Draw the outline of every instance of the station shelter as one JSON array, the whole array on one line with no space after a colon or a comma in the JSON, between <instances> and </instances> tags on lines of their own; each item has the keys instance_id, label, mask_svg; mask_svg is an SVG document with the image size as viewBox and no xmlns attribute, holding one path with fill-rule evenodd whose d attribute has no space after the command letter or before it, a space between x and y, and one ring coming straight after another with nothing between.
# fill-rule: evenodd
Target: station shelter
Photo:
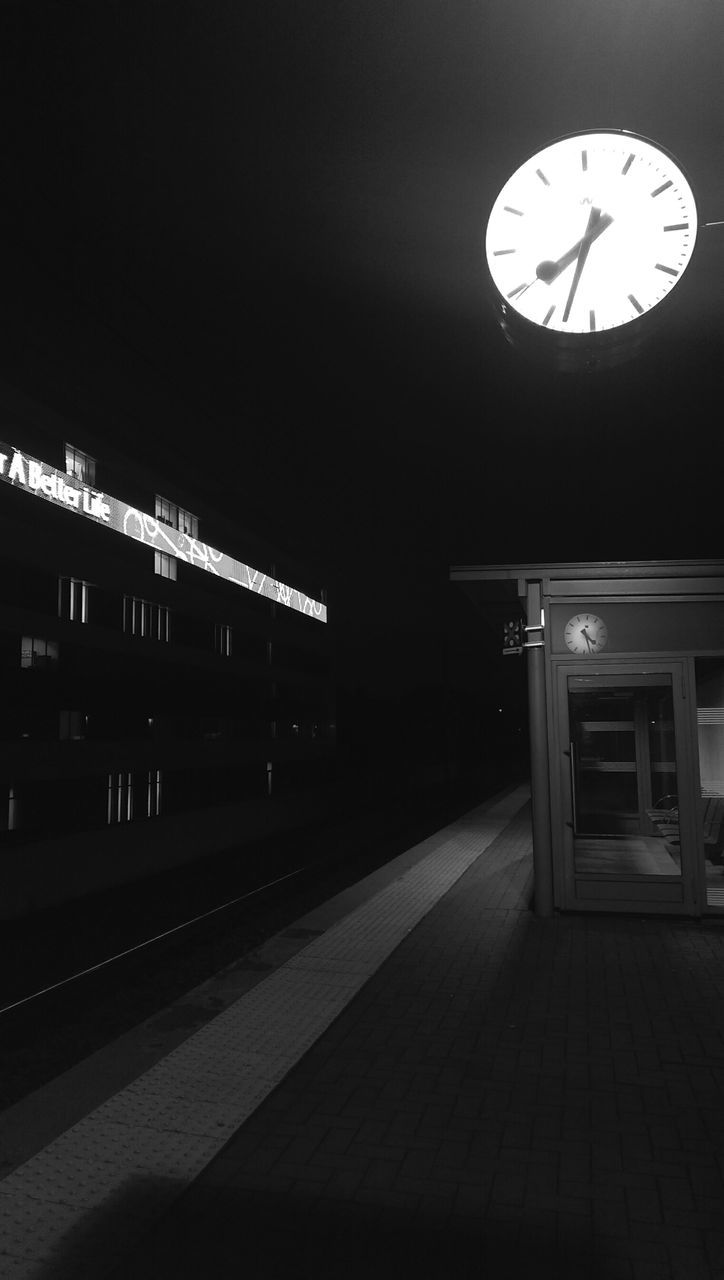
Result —
<instances>
[{"instance_id":1,"label":"station shelter","mask_svg":"<svg viewBox=\"0 0 724 1280\"><path fill-rule=\"evenodd\" d=\"M536 913L546 916L557 910L684 914L688 916L724 913L724 560L687 560L452 567L450 575L484 612L491 609L508 618L505 631L510 660L527 662Z\"/></svg>"}]
</instances>

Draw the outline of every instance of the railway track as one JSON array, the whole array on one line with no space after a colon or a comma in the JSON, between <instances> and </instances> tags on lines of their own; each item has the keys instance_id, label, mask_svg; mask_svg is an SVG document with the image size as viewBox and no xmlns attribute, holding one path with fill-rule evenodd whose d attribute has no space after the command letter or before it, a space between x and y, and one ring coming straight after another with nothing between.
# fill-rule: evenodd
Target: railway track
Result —
<instances>
[{"instance_id":1,"label":"railway track","mask_svg":"<svg viewBox=\"0 0 724 1280\"><path fill-rule=\"evenodd\" d=\"M320 903L380 867L484 798L464 795L416 807L414 811L369 815L367 820L328 823L292 833L127 886L4 927L0 944L0 1110L4 1109L236 961Z\"/></svg>"}]
</instances>

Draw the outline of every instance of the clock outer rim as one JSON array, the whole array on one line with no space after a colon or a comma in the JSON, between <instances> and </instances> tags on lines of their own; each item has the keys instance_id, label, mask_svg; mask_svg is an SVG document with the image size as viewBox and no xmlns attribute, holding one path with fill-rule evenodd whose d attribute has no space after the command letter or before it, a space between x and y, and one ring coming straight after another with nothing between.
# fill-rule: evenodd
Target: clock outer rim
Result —
<instances>
[{"instance_id":1,"label":"clock outer rim","mask_svg":"<svg viewBox=\"0 0 724 1280\"><path fill-rule=\"evenodd\" d=\"M606 365L636 354L644 338L656 330L682 296L679 287L694 257L700 231L699 204L696 189L687 170L669 148L644 134L623 128L605 127L575 130L555 137L535 148L509 172L504 181L498 187L484 223L483 238L483 255L490 301L504 335L509 343L526 351L528 355L549 358L553 353L562 369L596 365L601 361ZM572 138L587 137L594 134L612 134L644 142L668 158L685 179L692 193L696 216L696 228L689 258L679 278L665 296L643 314L607 329L585 332L554 330L528 318L511 306L494 281L486 246L488 228L494 205L507 182L523 167L549 147Z\"/></svg>"},{"instance_id":2,"label":"clock outer rim","mask_svg":"<svg viewBox=\"0 0 724 1280\"><path fill-rule=\"evenodd\" d=\"M582 650L580 654L571 649L565 634L566 629L573 621L582 615L578 614L568 619L564 625L563 634L564 642L570 653L577 657L583 656L593 656L590 650ZM590 616L594 623L602 625L606 630L606 639L596 648L595 653L599 653L606 647L608 640L608 629L604 619L599 615L591 613Z\"/></svg>"}]
</instances>

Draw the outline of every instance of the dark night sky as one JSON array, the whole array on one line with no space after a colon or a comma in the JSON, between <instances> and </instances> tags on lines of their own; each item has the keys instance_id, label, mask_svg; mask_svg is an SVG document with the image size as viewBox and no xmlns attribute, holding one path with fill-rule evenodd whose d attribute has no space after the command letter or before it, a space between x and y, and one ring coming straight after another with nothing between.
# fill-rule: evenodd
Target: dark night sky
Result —
<instances>
[{"instance_id":1,"label":"dark night sky","mask_svg":"<svg viewBox=\"0 0 724 1280\"><path fill-rule=\"evenodd\" d=\"M604 373L566 376L534 369L505 344L483 295L482 243L488 211L501 183L531 151L563 133L590 127L626 127L671 149L690 174L702 220L724 218L724 10L719 0L410 0L248 0L46 3L5 1L1 14L3 71L2 258L19 279L4 308L42 314L44 287L69 291L87 314L203 421L204 440L224 449L226 496L265 531L330 566L341 610L436 629L449 563L721 556L719 387L724 334L724 227L702 232L685 297L666 330L637 361ZM18 262L37 273L30 302Z\"/></svg>"}]
</instances>

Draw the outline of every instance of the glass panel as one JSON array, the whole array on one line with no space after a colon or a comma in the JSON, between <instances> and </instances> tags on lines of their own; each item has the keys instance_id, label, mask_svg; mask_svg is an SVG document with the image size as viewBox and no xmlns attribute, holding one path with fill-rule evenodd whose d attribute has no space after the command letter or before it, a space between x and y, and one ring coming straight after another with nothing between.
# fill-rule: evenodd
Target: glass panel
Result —
<instances>
[{"instance_id":1,"label":"glass panel","mask_svg":"<svg viewBox=\"0 0 724 1280\"><path fill-rule=\"evenodd\" d=\"M569 712L574 828L574 857L576 873L681 876L672 679L663 676L657 685L590 687L569 690Z\"/></svg>"},{"instance_id":2,"label":"glass panel","mask_svg":"<svg viewBox=\"0 0 724 1280\"><path fill-rule=\"evenodd\" d=\"M154 570L156 574L174 581L177 580L177 563L176 558L167 553L156 550L154 554Z\"/></svg>"},{"instance_id":3,"label":"glass panel","mask_svg":"<svg viewBox=\"0 0 724 1280\"><path fill-rule=\"evenodd\" d=\"M65 455L66 467L66 473L82 483L90 485L95 485L95 459L66 443Z\"/></svg>"},{"instance_id":4,"label":"glass panel","mask_svg":"<svg viewBox=\"0 0 724 1280\"><path fill-rule=\"evenodd\" d=\"M724 908L724 661L714 659L696 659L697 727L700 780L700 835L703 849L707 906Z\"/></svg>"}]
</instances>

